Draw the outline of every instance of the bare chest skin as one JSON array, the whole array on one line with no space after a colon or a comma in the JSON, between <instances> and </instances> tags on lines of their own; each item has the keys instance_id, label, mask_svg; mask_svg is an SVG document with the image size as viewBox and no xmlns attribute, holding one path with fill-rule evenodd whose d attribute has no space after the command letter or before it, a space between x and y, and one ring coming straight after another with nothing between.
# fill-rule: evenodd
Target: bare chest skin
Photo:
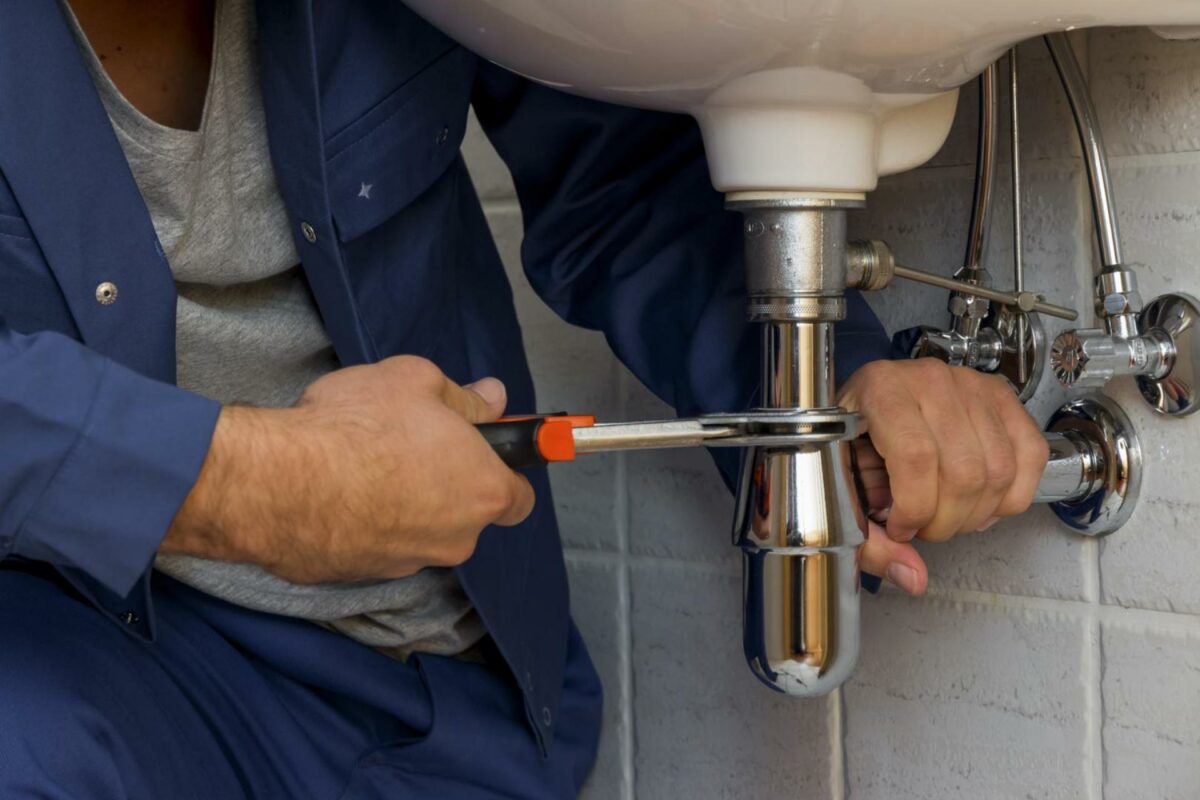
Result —
<instances>
[{"instance_id":1,"label":"bare chest skin","mask_svg":"<svg viewBox=\"0 0 1200 800\"><path fill-rule=\"evenodd\" d=\"M197 130L200 126L209 79L214 33L215 0L69 0L73 11L109 76L127 100L150 119L168 127L185 130Z\"/></svg>"}]
</instances>

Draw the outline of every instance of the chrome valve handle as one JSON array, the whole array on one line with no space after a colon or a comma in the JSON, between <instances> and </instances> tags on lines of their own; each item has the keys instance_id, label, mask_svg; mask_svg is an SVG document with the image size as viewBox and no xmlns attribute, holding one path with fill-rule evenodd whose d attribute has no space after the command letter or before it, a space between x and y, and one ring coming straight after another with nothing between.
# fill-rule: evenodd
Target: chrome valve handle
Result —
<instances>
[{"instance_id":1,"label":"chrome valve handle","mask_svg":"<svg viewBox=\"0 0 1200 800\"><path fill-rule=\"evenodd\" d=\"M1146 334L1127 339L1118 338L1102 329L1067 330L1054 339L1050 355L1051 368L1058 382L1066 388L1101 388L1114 378L1122 376L1143 376L1153 380L1159 380L1168 374L1174 361L1175 348L1170 336L1163 329L1150 329Z\"/></svg>"}]
</instances>

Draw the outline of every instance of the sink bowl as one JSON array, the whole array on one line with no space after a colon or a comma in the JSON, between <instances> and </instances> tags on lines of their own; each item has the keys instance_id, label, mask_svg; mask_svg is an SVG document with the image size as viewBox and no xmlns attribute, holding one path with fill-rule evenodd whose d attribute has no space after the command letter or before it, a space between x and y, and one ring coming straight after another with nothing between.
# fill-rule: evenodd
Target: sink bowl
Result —
<instances>
[{"instance_id":1,"label":"sink bowl","mask_svg":"<svg viewBox=\"0 0 1200 800\"><path fill-rule=\"evenodd\" d=\"M779 191L827 195L859 195L874 188L879 176L915 167L932 156L944 142L953 118L958 87L973 78L1013 44L1046 32L1105 25L1200 25L1199 0L851 0L406 0L414 10L479 54L542 83L610 102L689 113L701 122L715 187L726 192Z\"/></svg>"}]
</instances>

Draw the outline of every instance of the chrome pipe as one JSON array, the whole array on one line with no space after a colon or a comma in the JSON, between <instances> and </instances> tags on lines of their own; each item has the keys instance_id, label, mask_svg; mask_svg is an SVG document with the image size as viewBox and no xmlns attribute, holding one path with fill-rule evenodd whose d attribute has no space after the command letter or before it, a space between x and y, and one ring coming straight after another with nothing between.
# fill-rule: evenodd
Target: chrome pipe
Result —
<instances>
[{"instance_id":1,"label":"chrome pipe","mask_svg":"<svg viewBox=\"0 0 1200 800\"><path fill-rule=\"evenodd\" d=\"M1124 264L1107 158L1098 117L1090 95L1087 83L1066 33L1052 33L1043 36L1062 83L1076 123L1091 193L1094 219L1102 263L1106 269Z\"/></svg>"},{"instance_id":2,"label":"chrome pipe","mask_svg":"<svg viewBox=\"0 0 1200 800\"><path fill-rule=\"evenodd\" d=\"M1129 419L1115 403L1102 394L1070 402L1056 411L1048 422L1046 437L1051 446L1052 457L1038 488L1037 502L1049 503L1051 511L1071 529L1082 535L1104 536L1120 528L1129 518L1136 506L1140 490L1143 463L1140 442Z\"/></svg>"},{"instance_id":3,"label":"chrome pipe","mask_svg":"<svg viewBox=\"0 0 1200 800\"><path fill-rule=\"evenodd\" d=\"M762 367L763 407L775 409L808 409L832 407L834 395L833 364L833 325L829 323L801 323L786 321L782 322L767 322L762 324Z\"/></svg>"},{"instance_id":4,"label":"chrome pipe","mask_svg":"<svg viewBox=\"0 0 1200 800\"><path fill-rule=\"evenodd\" d=\"M1011 166L1013 257L1014 279L1014 291L1019 294L1025 291L1023 252L1022 212L1022 178L1020 152L1021 137L1020 130L1018 49L1014 46L1009 53L1010 81L1010 150Z\"/></svg>"},{"instance_id":5,"label":"chrome pipe","mask_svg":"<svg viewBox=\"0 0 1200 800\"><path fill-rule=\"evenodd\" d=\"M1104 464L1102 453L1095 443L1081 435L1052 433L1046 432L1045 437L1050 447L1050 457L1037 488L1033 503L1052 503L1078 500L1091 494L1103 474Z\"/></svg>"},{"instance_id":6,"label":"chrome pipe","mask_svg":"<svg viewBox=\"0 0 1200 800\"><path fill-rule=\"evenodd\" d=\"M1019 72L1018 49L1015 45L1009 52L1010 104L1010 150L1011 172L1014 291L1019 295L1025 291L1023 254L1022 207L1022 182L1020 150ZM1024 355L1027 350L1028 318L1023 316L1016 319L1017 386L1025 385L1028 381L1029 364Z\"/></svg>"},{"instance_id":7,"label":"chrome pipe","mask_svg":"<svg viewBox=\"0 0 1200 800\"><path fill-rule=\"evenodd\" d=\"M979 133L977 141L977 156L975 186L968 241L964 262L966 268L977 268L981 266L992 202L998 128L997 64L993 63L979 77Z\"/></svg>"}]
</instances>

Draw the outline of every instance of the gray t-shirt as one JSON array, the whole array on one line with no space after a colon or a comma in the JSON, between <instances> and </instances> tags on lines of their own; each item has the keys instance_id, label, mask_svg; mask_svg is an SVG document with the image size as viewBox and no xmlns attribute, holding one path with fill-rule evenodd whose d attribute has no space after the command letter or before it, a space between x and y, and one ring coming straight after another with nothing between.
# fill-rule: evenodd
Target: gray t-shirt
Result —
<instances>
[{"instance_id":1,"label":"gray t-shirt","mask_svg":"<svg viewBox=\"0 0 1200 800\"><path fill-rule=\"evenodd\" d=\"M304 276L270 160L256 59L254 0L219 0L211 74L199 132L172 129L152 121L128 102L107 74L69 9L65 9L171 268L177 287L177 373L180 386L224 402L280 407L292 404L308 384L339 365ZM406 579L349 584L295 586L257 567L181 556L159 556L156 568L206 593L251 609L316 621L399 658L416 651L456 655L482 638L485 629L451 570L428 568Z\"/></svg>"}]
</instances>

